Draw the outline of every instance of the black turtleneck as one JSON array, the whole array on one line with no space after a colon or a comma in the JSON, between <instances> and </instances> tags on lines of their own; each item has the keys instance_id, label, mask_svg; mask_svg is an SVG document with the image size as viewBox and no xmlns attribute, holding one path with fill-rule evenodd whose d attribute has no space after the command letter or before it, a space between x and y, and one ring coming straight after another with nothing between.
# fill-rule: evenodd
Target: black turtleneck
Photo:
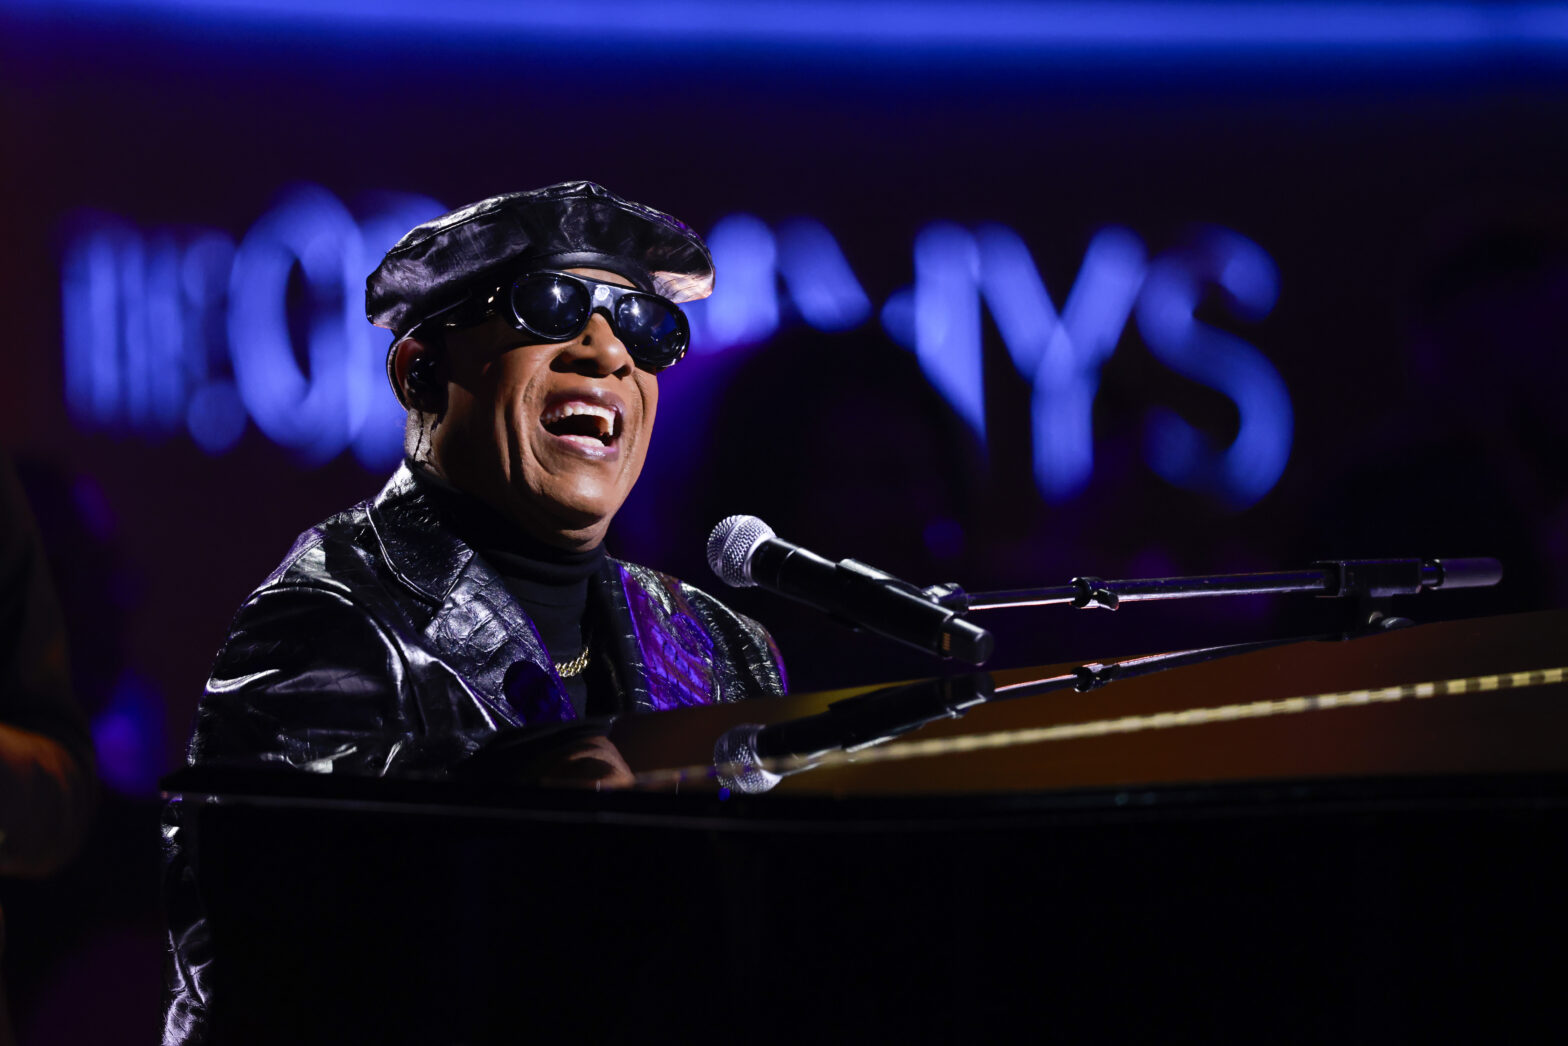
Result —
<instances>
[{"instance_id":1,"label":"black turtleneck","mask_svg":"<svg viewBox=\"0 0 1568 1046\"><path fill-rule=\"evenodd\" d=\"M598 573L606 557L602 544L584 552L562 549L533 539L498 511L411 463L411 469L429 495L443 507L443 514L456 533L499 574L507 588L535 624L549 657L558 665L579 656L586 642L594 644L593 661L601 661L610 637L596 635L588 598L590 580ZM588 669L563 680L579 717L615 711L614 695L603 693L602 675L592 663Z\"/></svg>"}]
</instances>

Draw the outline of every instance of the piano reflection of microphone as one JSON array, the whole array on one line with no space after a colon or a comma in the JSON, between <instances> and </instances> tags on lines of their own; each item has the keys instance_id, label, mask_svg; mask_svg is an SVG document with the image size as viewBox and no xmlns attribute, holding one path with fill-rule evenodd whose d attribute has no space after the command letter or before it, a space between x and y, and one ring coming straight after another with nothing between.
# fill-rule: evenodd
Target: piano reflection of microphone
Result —
<instances>
[{"instance_id":1,"label":"piano reflection of microphone","mask_svg":"<svg viewBox=\"0 0 1568 1046\"><path fill-rule=\"evenodd\" d=\"M976 672L885 687L832 703L823 713L767 725L745 724L732 728L719 738L714 747L714 766L720 783L731 790L751 794L768 791L789 774L812 767L823 753L839 750L853 752L883 742L938 720L957 718L971 708L992 700L996 691L989 673Z\"/></svg>"},{"instance_id":2,"label":"piano reflection of microphone","mask_svg":"<svg viewBox=\"0 0 1568 1046\"><path fill-rule=\"evenodd\" d=\"M778 538L766 523L754 516L738 515L726 518L714 528L707 545L708 564L725 583L737 587L758 586L819 609L848 624L932 653L943 659L953 658L975 666L985 663L995 649L991 633L960 616L958 612L931 599L914 586L858 561L847 559L836 563Z\"/></svg>"}]
</instances>

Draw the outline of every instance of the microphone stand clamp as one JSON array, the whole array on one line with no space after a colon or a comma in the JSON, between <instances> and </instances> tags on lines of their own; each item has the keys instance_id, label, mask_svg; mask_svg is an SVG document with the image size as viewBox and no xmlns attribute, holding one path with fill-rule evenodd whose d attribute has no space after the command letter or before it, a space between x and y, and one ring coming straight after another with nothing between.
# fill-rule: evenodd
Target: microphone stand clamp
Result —
<instances>
[{"instance_id":1,"label":"microphone stand clamp","mask_svg":"<svg viewBox=\"0 0 1568 1046\"><path fill-rule=\"evenodd\" d=\"M1102 608L1114 611L1119 607L1119 595L1107 585L1102 578L1094 577L1078 577L1073 579L1070 584L1077 591L1072 603L1075 608L1082 609Z\"/></svg>"}]
</instances>

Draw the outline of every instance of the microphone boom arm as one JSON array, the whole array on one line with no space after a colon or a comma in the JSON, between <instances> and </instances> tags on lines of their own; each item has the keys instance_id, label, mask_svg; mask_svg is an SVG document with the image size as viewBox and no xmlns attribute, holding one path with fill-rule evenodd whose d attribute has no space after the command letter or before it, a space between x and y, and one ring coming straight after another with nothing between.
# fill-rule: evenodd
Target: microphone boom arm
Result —
<instances>
[{"instance_id":1,"label":"microphone boom arm","mask_svg":"<svg viewBox=\"0 0 1568 1046\"><path fill-rule=\"evenodd\" d=\"M1497 559L1480 557L1435 559L1326 560L1315 563L1313 569L1299 571L1111 581L1083 576L1064 586L967 594L953 584L926 590L927 594L960 613L1006 608L1067 604L1080 609L1116 609L1120 603L1225 596L1304 592L1327 598L1383 599L1391 596L1414 594L1428 589L1486 587L1499 583L1504 569Z\"/></svg>"}]
</instances>

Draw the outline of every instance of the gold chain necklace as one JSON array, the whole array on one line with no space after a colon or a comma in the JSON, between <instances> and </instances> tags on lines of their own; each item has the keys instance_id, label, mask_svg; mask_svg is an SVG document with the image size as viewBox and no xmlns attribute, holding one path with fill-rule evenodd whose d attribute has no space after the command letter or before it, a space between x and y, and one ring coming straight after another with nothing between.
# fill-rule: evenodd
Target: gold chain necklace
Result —
<instances>
[{"instance_id":1,"label":"gold chain necklace","mask_svg":"<svg viewBox=\"0 0 1568 1046\"><path fill-rule=\"evenodd\" d=\"M555 662L554 667L559 676L563 679L571 678L579 674L587 667L591 654L591 635L585 639L582 651L573 658L565 662Z\"/></svg>"}]
</instances>

